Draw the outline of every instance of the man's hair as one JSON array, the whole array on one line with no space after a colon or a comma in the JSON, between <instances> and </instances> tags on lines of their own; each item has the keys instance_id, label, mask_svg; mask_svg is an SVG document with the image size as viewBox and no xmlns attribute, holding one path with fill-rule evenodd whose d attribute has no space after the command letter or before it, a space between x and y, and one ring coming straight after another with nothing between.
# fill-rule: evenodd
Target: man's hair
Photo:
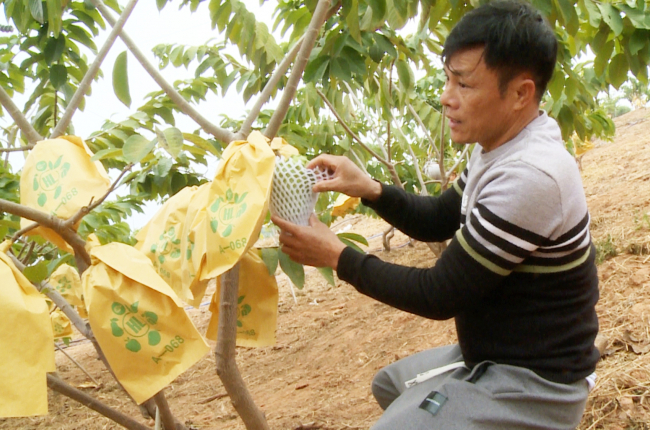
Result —
<instances>
[{"instance_id":1,"label":"man's hair","mask_svg":"<svg viewBox=\"0 0 650 430\"><path fill-rule=\"evenodd\" d=\"M528 72L532 75L536 88L536 99L540 101L552 76L556 62L558 43L553 30L540 12L528 4L515 0L496 0L483 5L467 13L452 30L445 42L442 57L447 68L452 56L462 50L484 46L483 59L488 68L496 71L499 77L499 89L503 95L510 81L520 73Z\"/></svg>"}]
</instances>

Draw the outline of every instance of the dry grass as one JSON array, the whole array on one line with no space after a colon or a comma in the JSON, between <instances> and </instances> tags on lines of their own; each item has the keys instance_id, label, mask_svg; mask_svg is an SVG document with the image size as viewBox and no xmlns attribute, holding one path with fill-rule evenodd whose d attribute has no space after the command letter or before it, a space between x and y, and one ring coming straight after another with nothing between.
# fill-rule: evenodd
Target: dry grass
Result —
<instances>
[{"instance_id":1,"label":"dry grass","mask_svg":"<svg viewBox=\"0 0 650 430\"><path fill-rule=\"evenodd\" d=\"M592 236L599 250L600 265L599 272L601 297L597 308L600 322L600 332L606 342L606 350L597 368L598 382L590 397L580 429L640 429L649 429L650 417L650 181L650 110L640 109L616 119L617 133L614 142L600 142L582 159L584 184L592 218Z\"/></svg>"}]
</instances>

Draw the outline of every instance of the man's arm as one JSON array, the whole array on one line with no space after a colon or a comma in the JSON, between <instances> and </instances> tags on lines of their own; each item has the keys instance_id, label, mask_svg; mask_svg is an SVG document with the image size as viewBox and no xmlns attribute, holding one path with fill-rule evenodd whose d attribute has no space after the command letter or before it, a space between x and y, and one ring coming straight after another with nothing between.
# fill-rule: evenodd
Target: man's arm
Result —
<instances>
[{"instance_id":1,"label":"man's arm","mask_svg":"<svg viewBox=\"0 0 650 430\"><path fill-rule=\"evenodd\" d=\"M382 185L382 191L378 199L373 202L363 198L362 203L376 211L378 215L395 227L409 236L417 240L429 242L439 242L449 239L460 226L463 179L461 177L460 184L453 186L437 197L413 195L396 186Z\"/></svg>"}]
</instances>

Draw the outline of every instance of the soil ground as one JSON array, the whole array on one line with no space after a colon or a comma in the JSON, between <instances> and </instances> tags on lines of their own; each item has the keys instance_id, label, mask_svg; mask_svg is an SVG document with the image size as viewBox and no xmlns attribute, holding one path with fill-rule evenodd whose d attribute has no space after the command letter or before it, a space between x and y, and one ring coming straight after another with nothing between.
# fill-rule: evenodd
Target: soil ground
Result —
<instances>
[{"instance_id":1,"label":"soil ground","mask_svg":"<svg viewBox=\"0 0 650 430\"><path fill-rule=\"evenodd\" d=\"M396 310L359 294L350 286L338 280L335 287L329 286L316 270L308 270L305 289L296 291L295 302L287 277L278 276L280 296L276 346L256 349L237 348L237 363L256 404L265 412L271 429L368 429L382 413L370 394L370 381L378 369L400 358L431 347L456 342L453 321L431 321ZM580 159L584 183L592 218L592 233L602 261L599 266L601 297L598 307L604 353L597 370L599 377L596 388L592 391L580 429L649 429L650 412L650 109L640 109L618 118L616 138L610 142L598 142ZM175 415L191 429L245 429L216 374L214 356L210 354L176 379L165 391L171 408ZM90 344L79 342L65 351L78 361L102 384L98 387L60 351L56 352L57 370L61 378L91 395L151 426L153 421L142 417L138 408L129 401L100 362ZM368 250L386 261L425 268L435 263L435 257L424 243L412 243L400 232L391 240L391 252L382 251L381 234L388 226L382 221L355 214L334 224L334 230L349 229L370 239ZM112 429L120 427L111 421L69 399L49 391L49 416L0 420L0 429ZM210 315L207 305L189 312L199 330L206 330Z\"/></svg>"}]
</instances>

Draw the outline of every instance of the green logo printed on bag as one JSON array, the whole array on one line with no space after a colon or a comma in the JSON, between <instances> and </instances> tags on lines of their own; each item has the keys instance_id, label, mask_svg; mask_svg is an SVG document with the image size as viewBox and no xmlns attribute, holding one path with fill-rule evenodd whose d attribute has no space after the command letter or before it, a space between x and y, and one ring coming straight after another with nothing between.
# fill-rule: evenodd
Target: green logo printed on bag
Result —
<instances>
[{"instance_id":1,"label":"green logo printed on bag","mask_svg":"<svg viewBox=\"0 0 650 430\"><path fill-rule=\"evenodd\" d=\"M56 335L62 334L64 331L64 327L60 324L56 322L54 322L53 325L53 330Z\"/></svg>"},{"instance_id":2,"label":"green logo printed on bag","mask_svg":"<svg viewBox=\"0 0 650 430\"><path fill-rule=\"evenodd\" d=\"M252 312L252 307L248 304L244 302L246 296L244 295L238 297L237 321L237 327L242 329L243 325L242 319L248 315ZM242 330L237 333L242 333L247 335L254 336L255 332L254 328L249 330Z\"/></svg>"},{"instance_id":3,"label":"green logo printed on bag","mask_svg":"<svg viewBox=\"0 0 650 430\"><path fill-rule=\"evenodd\" d=\"M241 217L247 209L247 205L244 201L248 193L246 192L241 195L235 193L229 188L226 193L225 199L221 196L217 198L209 208L214 216L211 217L210 226L214 234L219 232L223 238L227 237L232 233L236 219Z\"/></svg>"},{"instance_id":4,"label":"green logo printed on bag","mask_svg":"<svg viewBox=\"0 0 650 430\"><path fill-rule=\"evenodd\" d=\"M146 335L148 343L151 347L160 343L161 339L161 335L158 331L151 329L150 325L155 325L158 320L158 316L152 312L146 311L138 315L138 302L135 302L128 307L118 302L112 303L112 312L119 317L111 318L111 328L113 336L117 337L121 337L126 333L127 335L125 339L126 345L126 349L136 353L141 350L141 343L137 338L141 338Z\"/></svg>"},{"instance_id":5,"label":"green logo printed on bag","mask_svg":"<svg viewBox=\"0 0 650 430\"><path fill-rule=\"evenodd\" d=\"M66 291L71 289L72 287L72 282L65 276L64 276L59 279L55 288L58 291L62 294L66 293Z\"/></svg>"},{"instance_id":6,"label":"green logo printed on bag","mask_svg":"<svg viewBox=\"0 0 650 430\"><path fill-rule=\"evenodd\" d=\"M36 168L37 172L34 176L33 183L33 191L41 190L37 198L38 205L42 207L46 204L49 198L56 200L62 196L60 206L68 202L73 196L77 195L77 189L74 188L64 194L60 182L61 179L65 177L70 169L70 163L66 162L62 162L63 154L55 162L42 160L36 163Z\"/></svg>"},{"instance_id":7,"label":"green logo printed on bag","mask_svg":"<svg viewBox=\"0 0 650 430\"><path fill-rule=\"evenodd\" d=\"M176 236L175 227L171 226L168 230L164 232L160 235L158 243L153 244L149 251L158 257L154 259L154 264L160 274L168 278L171 278L171 273L163 268L162 265L164 265L167 258L176 259L180 258L181 254L181 250L180 246L181 240Z\"/></svg>"}]
</instances>

